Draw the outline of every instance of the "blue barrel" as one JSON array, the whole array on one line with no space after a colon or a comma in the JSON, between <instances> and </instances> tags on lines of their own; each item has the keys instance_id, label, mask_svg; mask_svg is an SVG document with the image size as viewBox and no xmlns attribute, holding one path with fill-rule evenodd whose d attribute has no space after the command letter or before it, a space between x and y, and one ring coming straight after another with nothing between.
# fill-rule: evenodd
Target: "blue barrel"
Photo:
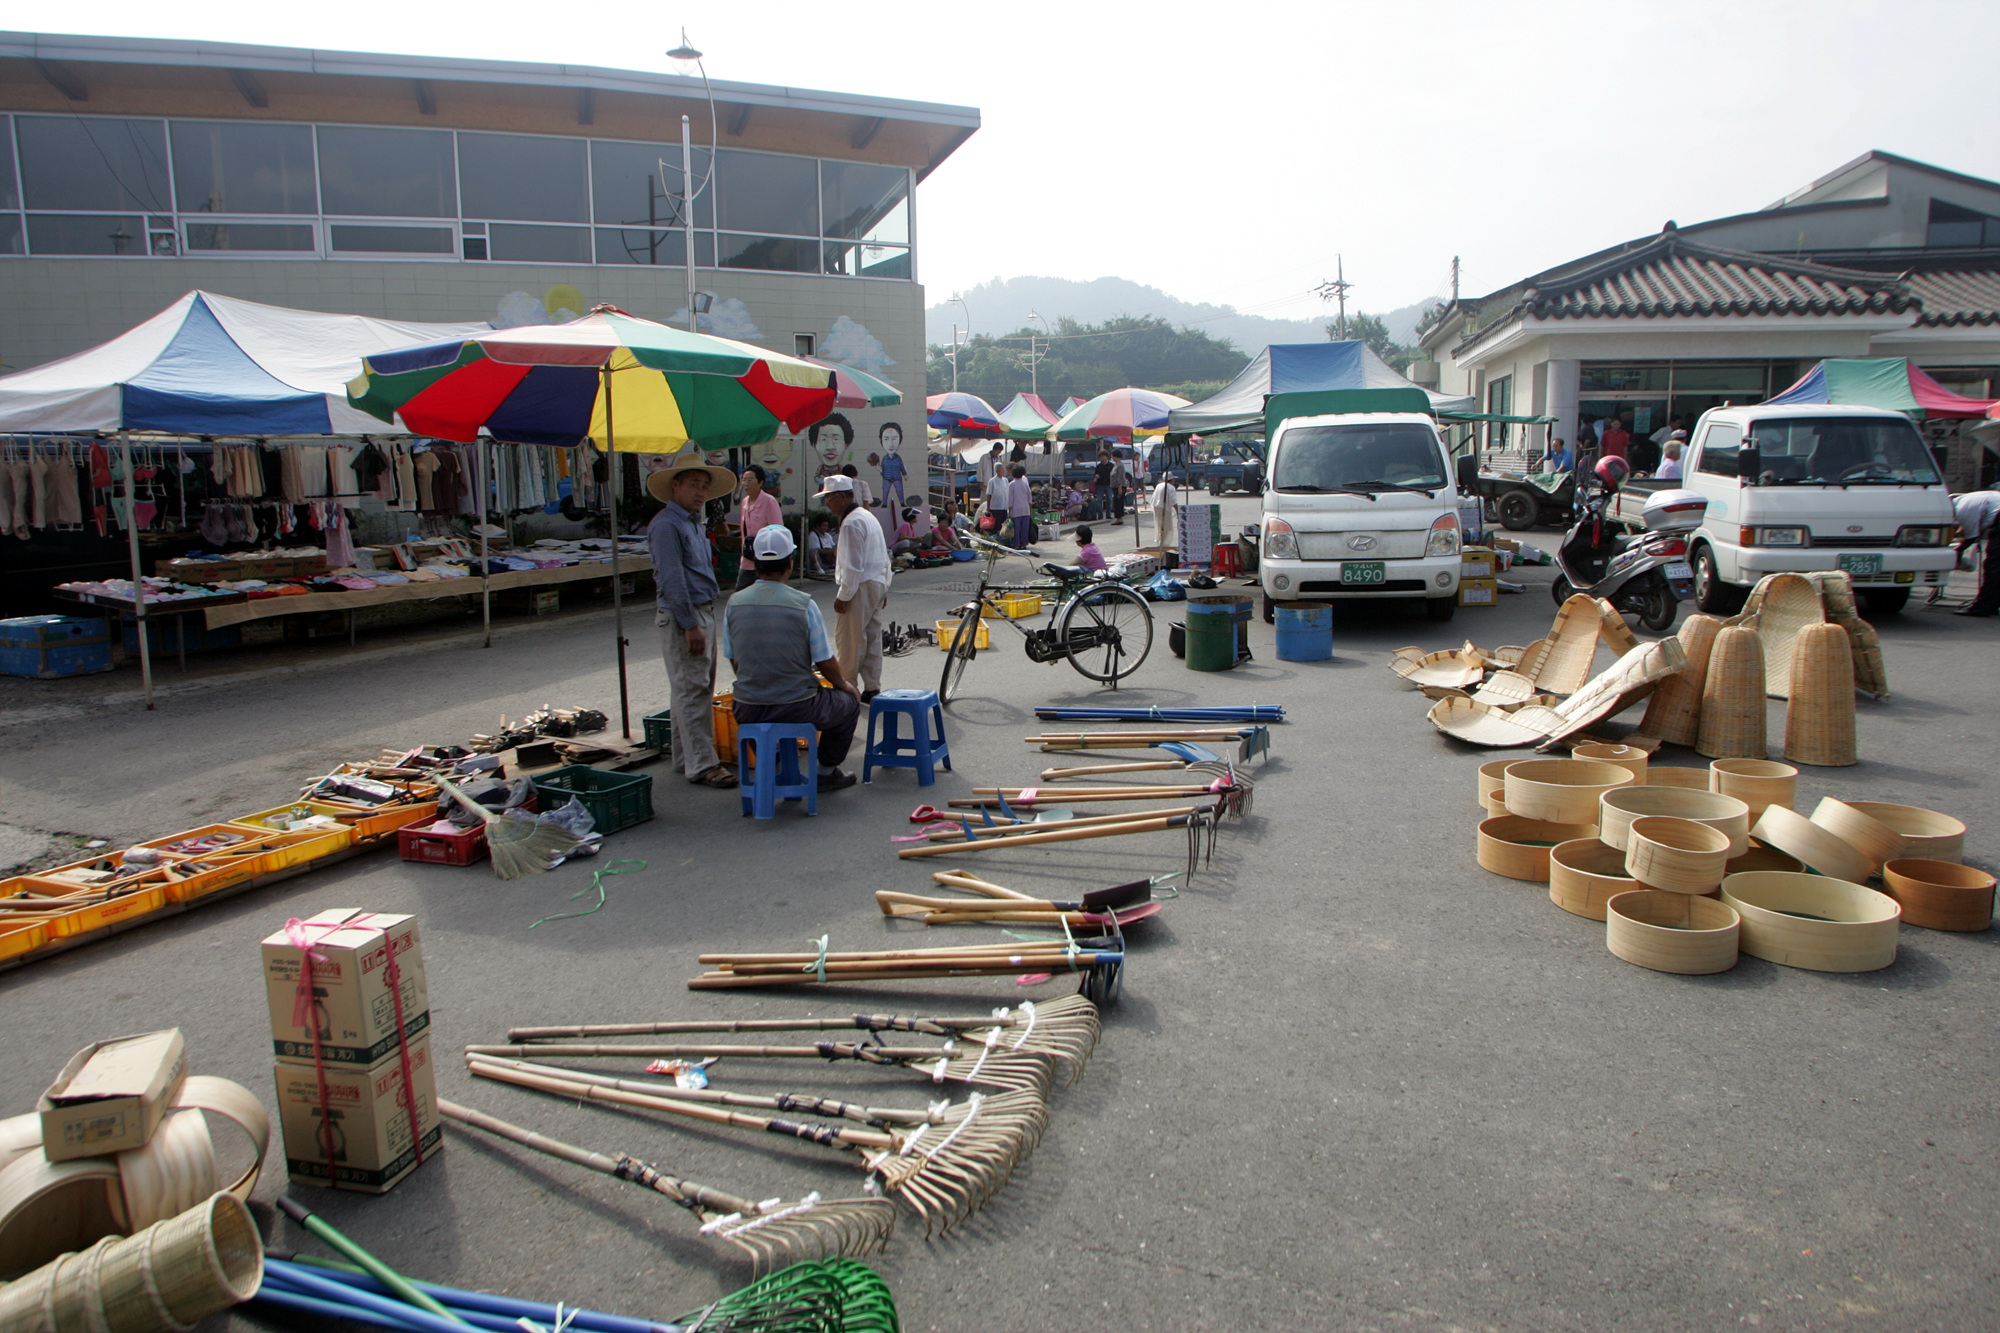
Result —
<instances>
[{"instance_id":1,"label":"blue barrel","mask_svg":"<svg viewBox=\"0 0 2000 1333\"><path fill-rule=\"evenodd\" d=\"M1331 606L1322 602L1277 603L1275 618L1278 659L1290 661L1316 661L1329 659L1333 656Z\"/></svg>"}]
</instances>

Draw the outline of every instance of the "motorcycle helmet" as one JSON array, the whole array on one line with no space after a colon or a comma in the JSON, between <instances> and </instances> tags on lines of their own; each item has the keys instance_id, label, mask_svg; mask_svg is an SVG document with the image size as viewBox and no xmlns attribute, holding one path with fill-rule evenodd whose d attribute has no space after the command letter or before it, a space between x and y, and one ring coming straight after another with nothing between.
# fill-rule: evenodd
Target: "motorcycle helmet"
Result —
<instances>
[{"instance_id":1,"label":"motorcycle helmet","mask_svg":"<svg viewBox=\"0 0 2000 1333\"><path fill-rule=\"evenodd\" d=\"M1609 489L1617 489L1629 475L1630 469L1624 458L1614 455L1601 458L1595 466L1595 473L1603 484Z\"/></svg>"}]
</instances>

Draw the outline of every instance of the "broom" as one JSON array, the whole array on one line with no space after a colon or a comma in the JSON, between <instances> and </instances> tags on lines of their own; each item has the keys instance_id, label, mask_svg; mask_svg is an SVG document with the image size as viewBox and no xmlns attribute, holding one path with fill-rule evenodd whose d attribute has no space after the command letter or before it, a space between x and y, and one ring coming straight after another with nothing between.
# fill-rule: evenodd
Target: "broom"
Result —
<instances>
[{"instance_id":1,"label":"broom","mask_svg":"<svg viewBox=\"0 0 2000 1333\"><path fill-rule=\"evenodd\" d=\"M535 819L499 815L472 800L448 779L440 776L436 778L439 787L466 809L484 820L492 866L498 878L509 880L547 872L556 856L565 855L577 847L581 841L560 826Z\"/></svg>"},{"instance_id":2,"label":"broom","mask_svg":"<svg viewBox=\"0 0 2000 1333\"><path fill-rule=\"evenodd\" d=\"M974 1093L964 1117L949 1133L935 1134L928 1125L909 1130L855 1128L751 1115L681 1100L631 1092L489 1066L474 1067L483 1076L569 1098L599 1102L630 1109L658 1111L721 1126L765 1132L855 1154L871 1179L909 1204L924 1221L927 1236L951 1228L978 1209L1005 1182L1020 1154L1024 1128L1011 1118L983 1115L987 1098Z\"/></svg>"},{"instance_id":3,"label":"broom","mask_svg":"<svg viewBox=\"0 0 2000 1333\"><path fill-rule=\"evenodd\" d=\"M701 1234L720 1238L746 1254L758 1271L775 1261L789 1261L797 1251L810 1250L815 1257L874 1253L882 1249L894 1231L894 1207L881 1199L858 1198L823 1201L815 1194L793 1203L773 1199L758 1203L667 1175L654 1165L621 1153L607 1155L559 1141L439 1098L439 1113L448 1119L510 1140L523 1146L657 1191L702 1220Z\"/></svg>"},{"instance_id":4,"label":"broom","mask_svg":"<svg viewBox=\"0 0 2000 1333\"><path fill-rule=\"evenodd\" d=\"M880 1067L894 1067L927 1076L933 1083L953 1082L1005 1091L1032 1091L1045 1097L1053 1079L1050 1061L1033 1052L1015 1053L995 1049L1001 1044L997 1035L982 1041L976 1054L965 1055L955 1040L938 1047L892 1047L877 1043L821 1042L799 1046L773 1046L678 1044L587 1044L473 1045L465 1048L466 1057L539 1060L549 1058L812 1059L851 1060Z\"/></svg>"}]
</instances>

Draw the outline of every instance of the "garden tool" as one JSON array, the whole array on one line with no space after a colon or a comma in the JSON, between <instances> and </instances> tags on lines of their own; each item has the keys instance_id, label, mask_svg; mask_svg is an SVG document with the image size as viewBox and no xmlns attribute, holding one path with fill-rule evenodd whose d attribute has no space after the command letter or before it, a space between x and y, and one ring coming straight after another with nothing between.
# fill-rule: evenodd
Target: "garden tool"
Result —
<instances>
[{"instance_id":1,"label":"garden tool","mask_svg":"<svg viewBox=\"0 0 2000 1333\"><path fill-rule=\"evenodd\" d=\"M1127 763L1047 769L1040 774L1040 781L1055 781L1074 777L1095 776L1144 771L1180 770L1199 762L1222 762L1221 755L1198 744L1186 742L1165 742L1156 747L1178 756L1177 760L1136 761Z\"/></svg>"}]
</instances>

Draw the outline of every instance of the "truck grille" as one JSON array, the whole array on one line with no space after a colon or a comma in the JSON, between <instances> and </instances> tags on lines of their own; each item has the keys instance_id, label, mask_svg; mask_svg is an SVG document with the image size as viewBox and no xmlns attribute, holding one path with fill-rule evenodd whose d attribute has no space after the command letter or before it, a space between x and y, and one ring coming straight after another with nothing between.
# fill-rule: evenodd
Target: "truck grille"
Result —
<instances>
[{"instance_id":1,"label":"truck grille","mask_svg":"<svg viewBox=\"0 0 2000 1333\"><path fill-rule=\"evenodd\" d=\"M1340 560L1409 559L1422 557L1428 538L1427 531L1377 531L1362 530L1342 532L1298 532L1297 537L1301 560ZM1373 538L1376 544L1370 549L1356 551L1348 545L1349 539L1363 535Z\"/></svg>"},{"instance_id":2,"label":"truck grille","mask_svg":"<svg viewBox=\"0 0 2000 1333\"><path fill-rule=\"evenodd\" d=\"M1302 581L1299 586L1300 593L1417 594L1428 593L1429 588L1424 580L1416 579L1390 580L1380 584L1351 584L1330 580L1316 580Z\"/></svg>"},{"instance_id":3,"label":"truck grille","mask_svg":"<svg viewBox=\"0 0 2000 1333\"><path fill-rule=\"evenodd\" d=\"M1811 536L1811 545L1820 548L1880 548L1895 546L1894 535L1879 536L1840 534L1823 535L1815 532Z\"/></svg>"}]
</instances>

